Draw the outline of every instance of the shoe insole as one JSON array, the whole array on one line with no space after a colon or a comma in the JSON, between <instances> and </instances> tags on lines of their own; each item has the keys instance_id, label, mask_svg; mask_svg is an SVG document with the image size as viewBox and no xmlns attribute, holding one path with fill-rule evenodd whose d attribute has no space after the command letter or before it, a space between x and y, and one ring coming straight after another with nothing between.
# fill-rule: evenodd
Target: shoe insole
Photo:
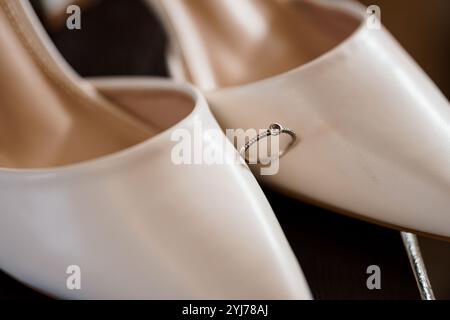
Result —
<instances>
[{"instance_id":1,"label":"shoe insole","mask_svg":"<svg viewBox=\"0 0 450 320\"><path fill-rule=\"evenodd\" d=\"M258 80L295 68L310 61L334 47L351 34L357 27L359 23L356 19L338 11L316 5L309 1L291 0L152 0L157 2L158 7L163 11L175 41L179 43L187 73L191 81L203 89L211 89L239 85Z\"/></svg>"},{"instance_id":2,"label":"shoe insole","mask_svg":"<svg viewBox=\"0 0 450 320\"><path fill-rule=\"evenodd\" d=\"M40 45L40 39L34 34L22 0L18 1L0 0L0 123L0 167L23 168L34 168L58 166L91 159L118 151L140 142L155 134L159 130L155 128L97 95L90 89L83 88L75 81L67 80L67 71L60 68Z\"/></svg>"}]
</instances>

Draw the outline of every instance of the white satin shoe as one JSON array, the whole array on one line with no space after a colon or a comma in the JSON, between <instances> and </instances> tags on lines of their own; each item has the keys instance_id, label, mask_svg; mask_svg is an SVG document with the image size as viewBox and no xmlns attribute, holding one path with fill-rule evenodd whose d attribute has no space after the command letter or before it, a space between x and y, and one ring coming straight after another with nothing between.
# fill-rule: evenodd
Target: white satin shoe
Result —
<instances>
[{"instance_id":1,"label":"white satin shoe","mask_svg":"<svg viewBox=\"0 0 450 320\"><path fill-rule=\"evenodd\" d=\"M194 136L199 133L204 147L224 152L227 157L235 158L236 152L222 133L212 137L208 132L219 128L204 99L197 90L164 80L107 79L94 81L94 86L82 81L69 70L46 38L27 1L0 0L1 39L15 54L20 67L12 69L10 81L2 81L1 86L5 102L23 101L24 112L9 119L17 122L21 115L31 128L42 119L31 112L35 106L52 106L53 111L45 109L45 120L50 119L55 131L47 136L48 144L37 144L38 148L45 157L17 146L18 152L12 146L11 136L2 141L3 164L0 173L0 268L21 281L48 294L63 298L111 299L217 299L310 299L311 295L301 270L263 193L247 167L240 164L216 164L177 165L170 159L176 143L171 136L181 130ZM59 163L60 145L75 147L81 145L67 141L69 137L87 144L82 159L67 157ZM104 132L106 126L110 135L100 136L124 142L102 149L102 140L95 133ZM71 287L74 270L79 270L81 290ZM86 119L97 119L98 131L92 131ZM84 124L86 129L84 140L77 135ZM21 132L28 137L26 129L19 127L9 135ZM2 49L0 64L6 68L5 53ZM21 88L22 96L16 94L16 88ZM85 110L94 110L97 118ZM65 130L57 131L59 122ZM203 131L198 131L197 124L201 124ZM34 135L41 135L37 128Z\"/></svg>"},{"instance_id":2,"label":"white satin shoe","mask_svg":"<svg viewBox=\"0 0 450 320\"><path fill-rule=\"evenodd\" d=\"M174 77L190 81L203 89L214 113L222 128L266 128L271 122L278 122L295 130L302 140L279 161L279 171L277 175L256 176L260 181L294 196L351 215L404 230L412 230L445 238L450 238L450 103L420 68L383 27L379 28L366 22L366 8L352 1L312 1L290 0L260 1L230 1L148 0L152 7L156 8L170 35L169 66Z\"/></svg>"}]
</instances>

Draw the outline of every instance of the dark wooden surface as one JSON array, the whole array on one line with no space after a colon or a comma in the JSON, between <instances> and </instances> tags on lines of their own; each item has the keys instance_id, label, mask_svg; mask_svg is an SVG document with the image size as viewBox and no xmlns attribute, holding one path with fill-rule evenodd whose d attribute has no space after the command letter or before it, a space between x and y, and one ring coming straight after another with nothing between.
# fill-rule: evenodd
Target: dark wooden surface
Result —
<instances>
[{"instance_id":1,"label":"dark wooden surface","mask_svg":"<svg viewBox=\"0 0 450 320\"><path fill-rule=\"evenodd\" d=\"M398 232L342 216L281 195L271 190L265 189L268 198L304 271L316 299L419 299L417 288ZM72 66L83 76L112 75L167 75L164 60L165 35L161 27L143 4L136 0L109 0L82 12L82 31L69 31L65 29L51 32L51 36L62 53ZM39 299L45 297L22 285L4 274L0 274L0 299ZM382 275L382 290L368 290L366 286L366 268L373 264L380 266Z\"/></svg>"}]
</instances>

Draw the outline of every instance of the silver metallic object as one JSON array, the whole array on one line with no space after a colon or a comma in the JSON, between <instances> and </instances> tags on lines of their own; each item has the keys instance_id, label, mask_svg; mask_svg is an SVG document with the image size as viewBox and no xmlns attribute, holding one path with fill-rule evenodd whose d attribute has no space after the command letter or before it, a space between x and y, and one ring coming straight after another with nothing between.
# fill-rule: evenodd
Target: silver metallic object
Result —
<instances>
[{"instance_id":1,"label":"silver metallic object","mask_svg":"<svg viewBox=\"0 0 450 320\"><path fill-rule=\"evenodd\" d=\"M291 141L283 151L282 149L277 157L280 157L294 144L297 139L296 133L292 129L288 128L284 128L281 124L277 123L272 123L267 130L259 134L255 137L251 139L241 148L239 152L244 159L248 161L245 156L246 151L254 144L263 139L270 136L277 136L283 133L287 134L291 137Z\"/></svg>"},{"instance_id":2,"label":"silver metallic object","mask_svg":"<svg viewBox=\"0 0 450 320\"><path fill-rule=\"evenodd\" d=\"M401 232L401 236L406 250L408 255L409 260L418 285L422 300L435 300L434 294L431 285L424 262L423 258L421 254L419 243L416 235L411 233L405 232Z\"/></svg>"}]
</instances>

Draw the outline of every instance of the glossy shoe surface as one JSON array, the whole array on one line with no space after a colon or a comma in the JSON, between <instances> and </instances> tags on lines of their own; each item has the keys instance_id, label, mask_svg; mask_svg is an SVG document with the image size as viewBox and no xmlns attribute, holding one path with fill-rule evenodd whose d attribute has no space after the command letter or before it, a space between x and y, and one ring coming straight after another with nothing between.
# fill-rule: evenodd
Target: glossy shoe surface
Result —
<instances>
[{"instance_id":1,"label":"glossy shoe surface","mask_svg":"<svg viewBox=\"0 0 450 320\"><path fill-rule=\"evenodd\" d=\"M211 90L204 88L214 114L223 128L266 128L270 123L278 122L295 130L302 140L279 160L279 171L276 175L256 176L260 181L295 196L369 221L446 238L450 237L450 109L448 101L419 67L384 28L368 28L365 9L352 1L293 1L283 3L302 3L316 13L322 11L328 18L330 11L338 12L333 21L345 29L355 26L351 34L325 53L288 71L239 84L217 85ZM183 67L186 75L192 66L180 57L174 65ZM184 52L171 51L172 60ZM177 76L183 75L176 68L172 68Z\"/></svg>"},{"instance_id":2,"label":"glossy shoe surface","mask_svg":"<svg viewBox=\"0 0 450 320\"><path fill-rule=\"evenodd\" d=\"M195 108L185 119L147 141L133 147L97 160L54 169L28 170L0 169L0 193L2 208L0 228L0 251L3 270L26 283L47 293L65 298L211 299L222 298L309 299L310 293L299 266L264 195L248 169L241 165L175 165L171 160L172 149L176 143L170 137L176 129L195 134L196 125L200 123L205 131L219 128L204 100L193 91L176 86L165 81L146 80L132 81L103 81L96 82L100 90L109 98L134 108L145 105L151 117L155 89L162 93L168 90L195 99ZM81 268L82 290L68 290L66 286L66 268L74 264ZM224 135L215 140L202 136L209 148L221 148L227 141Z\"/></svg>"},{"instance_id":3,"label":"glossy shoe surface","mask_svg":"<svg viewBox=\"0 0 450 320\"><path fill-rule=\"evenodd\" d=\"M8 131L1 139L0 196L0 268L17 279L45 293L62 298L105 299L239 299L310 299L311 295L301 270L265 197L247 166L234 162L223 164L200 162L193 164L178 164L174 159L174 149L179 143L180 135L194 139L206 150L220 153L234 160L238 155L220 130L203 97L197 90L165 80L151 79L106 79L93 81L94 85L81 80L66 66L39 27L27 1L0 0L0 22L3 26L1 39L14 50L16 59L8 60L7 51L2 51L0 63L8 69L11 81L1 77L3 109L24 111L19 113L4 113L1 120L7 123L29 124ZM13 136L26 137L36 149L31 150L22 144L14 143ZM63 130L46 132L49 127ZM38 130L31 130L30 126L38 124ZM96 134L108 129L100 137ZM81 290L73 289L79 283Z\"/></svg>"}]
</instances>

